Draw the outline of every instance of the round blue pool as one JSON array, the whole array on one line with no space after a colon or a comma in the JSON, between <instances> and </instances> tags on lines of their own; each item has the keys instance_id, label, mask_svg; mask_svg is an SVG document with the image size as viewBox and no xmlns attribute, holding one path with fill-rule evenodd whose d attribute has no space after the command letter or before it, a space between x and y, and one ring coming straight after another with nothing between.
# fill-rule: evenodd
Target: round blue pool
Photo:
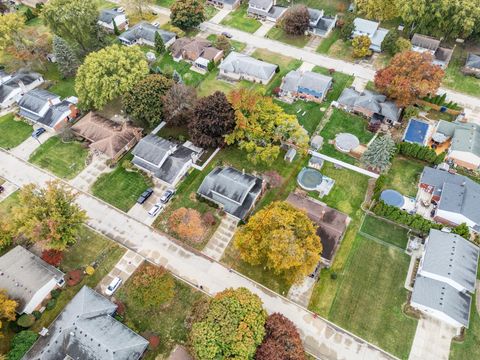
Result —
<instances>
[{"instance_id":1,"label":"round blue pool","mask_svg":"<svg viewBox=\"0 0 480 360\"><path fill-rule=\"evenodd\" d=\"M310 191L316 190L321 184L323 180L323 175L318 171L314 169L308 168L303 168L300 172L297 177L297 181L300 186L304 189Z\"/></svg>"},{"instance_id":2,"label":"round blue pool","mask_svg":"<svg viewBox=\"0 0 480 360\"><path fill-rule=\"evenodd\" d=\"M394 206L400 208L402 208L404 204L404 199L403 195L398 192L394 190L389 189L383 191L380 196L380 199L386 203L387 205Z\"/></svg>"}]
</instances>

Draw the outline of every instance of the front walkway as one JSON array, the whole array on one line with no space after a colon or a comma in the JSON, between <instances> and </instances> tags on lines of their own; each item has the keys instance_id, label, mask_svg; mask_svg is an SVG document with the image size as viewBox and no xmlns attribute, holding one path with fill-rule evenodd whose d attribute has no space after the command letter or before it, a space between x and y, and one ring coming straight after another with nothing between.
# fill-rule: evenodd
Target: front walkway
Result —
<instances>
[{"instance_id":1,"label":"front walkway","mask_svg":"<svg viewBox=\"0 0 480 360\"><path fill-rule=\"evenodd\" d=\"M90 188L100 175L113 171L113 168L110 168L106 163L108 159L105 155L101 154L94 154L89 165L80 172L74 179L70 180L70 184L75 187L83 191L88 192Z\"/></svg>"},{"instance_id":2,"label":"front walkway","mask_svg":"<svg viewBox=\"0 0 480 360\"><path fill-rule=\"evenodd\" d=\"M218 13L213 16L210 20L213 23L218 24L229 14L231 10L224 9L220 9Z\"/></svg>"},{"instance_id":3,"label":"front walkway","mask_svg":"<svg viewBox=\"0 0 480 360\"><path fill-rule=\"evenodd\" d=\"M426 317L419 320L412 347L410 353L409 360L448 360L450 351L451 340L456 334L456 329L441 321L430 317Z\"/></svg>"},{"instance_id":4,"label":"front walkway","mask_svg":"<svg viewBox=\"0 0 480 360\"><path fill-rule=\"evenodd\" d=\"M357 76L356 78L355 76L353 83L352 82L352 86L356 91L360 92L363 92L365 89L369 80Z\"/></svg>"},{"instance_id":5,"label":"front walkway","mask_svg":"<svg viewBox=\"0 0 480 360\"><path fill-rule=\"evenodd\" d=\"M293 285L290 289L287 296L289 299L304 307L308 307L315 283L315 279L311 278L312 277L307 276L301 283Z\"/></svg>"},{"instance_id":6,"label":"front walkway","mask_svg":"<svg viewBox=\"0 0 480 360\"><path fill-rule=\"evenodd\" d=\"M226 248L232 239L238 224L238 220L226 214L222 220L221 223L205 247L202 252L204 254L218 261L221 259Z\"/></svg>"}]
</instances>

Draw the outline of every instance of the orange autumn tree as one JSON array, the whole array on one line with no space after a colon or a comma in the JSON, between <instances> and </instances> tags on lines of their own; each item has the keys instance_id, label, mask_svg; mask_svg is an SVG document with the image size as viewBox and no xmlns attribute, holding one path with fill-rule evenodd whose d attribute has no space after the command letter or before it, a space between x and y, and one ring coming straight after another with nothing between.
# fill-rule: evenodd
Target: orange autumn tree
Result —
<instances>
[{"instance_id":1,"label":"orange autumn tree","mask_svg":"<svg viewBox=\"0 0 480 360\"><path fill-rule=\"evenodd\" d=\"M413 51L405 51L394 56L389 65L376 73L375 78L375 87L381 92L387 96L395 100L398 106L404 107L414 104L417 99L424 97L430 94L435 94L439 88L445 73L441 67L432 63L433 58L431 54L427 53L420 53Z\"/></svg>"},{"instance_id":2,"label":"orange autumn tree","mask_svg":"<svg viewBox=\"0 0 480 360\"><path fill-rule=\"evenodd\" d=\"M190 241L197 242L201 241L205 232L205 227L199 212L193 209L187 208L182 207L174 211L170 216L168 220L168 226L171 231L182 240L186 240Z\"/></svg>"}]
</instances>

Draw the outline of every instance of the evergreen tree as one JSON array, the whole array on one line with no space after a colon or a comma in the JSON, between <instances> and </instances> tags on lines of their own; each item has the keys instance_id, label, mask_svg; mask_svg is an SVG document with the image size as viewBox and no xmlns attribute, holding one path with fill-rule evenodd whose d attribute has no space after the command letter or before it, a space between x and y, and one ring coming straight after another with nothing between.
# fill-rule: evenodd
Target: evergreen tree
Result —
<instances>
[{"instance_id":1,"label":"evergreen tree","mask_svg":"<svg viewBox=\"0 0 480 360\"><path fill-rule=\"evenodd\" d=\"M120 34L120 32L116 23L114 19L112 20L113 22L113 26L114 34L117 36L121 35Z\"/></svg>"},{"instance_id":2,"label":"evergreen tree","mask_svg":"<svg viewBox=\"0 0 480 360\"><path fill-rule=\"evenodd\" d=\"M166 50L165 45L163 39L159 33L157 32L156 31L154 41L155 49L158 54L163 54L165 51Z\"/></svg>"},{"instance_id":3,"label":"evergreen tree","mask_svg":"<svg viewBox=\"0 0 480 360\"><path fill-rule=\"evenodd\" d=\"M183 80L181 74L179 73L175 70L173 71L173 75L172 77L175 82L175 83L182 84L183 84Z\"/></svg>"},{"instance_id":4,"label":"evergreen tree","mask_svg":"<svg viewBox=\"0 0 480 360\"><path fill-rule=\"evenodd\" d=\"M78 67L80 63L78 58L76 54L65 40L58 36L54 36L53 41L53 52L56 58L57 64L60 71L64 77L69 77L74 76Z\"/></svg>"},{"instance_id":5,"label":"evergreen tree","mask_svg":"<svg viewBox=\"0 0 480 360\"><path fill-rule=\"evenodd\" d=\"M391 164L390 160L394 153L395 153L396 147L394 142L390 135L384 135L386 136L379 137L371 144L365 152L362 157L362 161L368 166L381 172L383 172L387 170Z\"/></svg>"}]
</instances>

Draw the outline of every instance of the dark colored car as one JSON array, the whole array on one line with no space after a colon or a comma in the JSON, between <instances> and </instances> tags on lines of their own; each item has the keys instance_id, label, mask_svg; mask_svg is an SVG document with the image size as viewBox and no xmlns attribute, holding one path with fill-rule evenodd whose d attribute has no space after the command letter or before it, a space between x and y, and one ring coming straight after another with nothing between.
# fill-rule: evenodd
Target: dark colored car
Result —
<instances>
[{"instance_id":1,"label":"dark colored car","mask_svg":"<svg viewBox=\"0 0 480 360\"><path fill-rule=\"evenodd\" d=\"M172 198L175 193L175 190L171 189L167 189L162 195L160 199L160 202L164 204L165 204Z\"/></svg>"},{"instance_id":2,"label":"dark colored car","mask_svg":"<svg viewBox=\"0 0 480 360\"><path fill-rule=\"evenodd\" d=\"M231 38L233 37L232 34L231 34L227 32L222 32L222 35L230 39Z\"/></svg>"},{"instance_id":3,"label":"dark colored car","mask_svg":"<svg viewBox=\"0 0 480 360\"><path fill-rule=\"evenodd\" d=\"M137 199L137 203L139 204L143 204L153 193L153 190L150 188L146 190L140 195L141 196Z\"/></svg>"},{"instance_id":4,"label":"dark colored car","mask_svg":"<svg viewBox=\"0 0 480 360\"><path fill-rule=\"evenodd\" d=\"M39 128L33 131L31 136L35 138L37 138L41 135L46 132L46 129L42 127Z\"/></svg>"},{"instance_id":5,"label":"dark colored car","mask_svg":"<svg viewBox=\"0 0 480 360\"><path fill-rule=\"evenodd\" d=\"M2 193L6 190L5 189L4 187L0 185L0 193Z\"/></svg>"}]
</instances>

